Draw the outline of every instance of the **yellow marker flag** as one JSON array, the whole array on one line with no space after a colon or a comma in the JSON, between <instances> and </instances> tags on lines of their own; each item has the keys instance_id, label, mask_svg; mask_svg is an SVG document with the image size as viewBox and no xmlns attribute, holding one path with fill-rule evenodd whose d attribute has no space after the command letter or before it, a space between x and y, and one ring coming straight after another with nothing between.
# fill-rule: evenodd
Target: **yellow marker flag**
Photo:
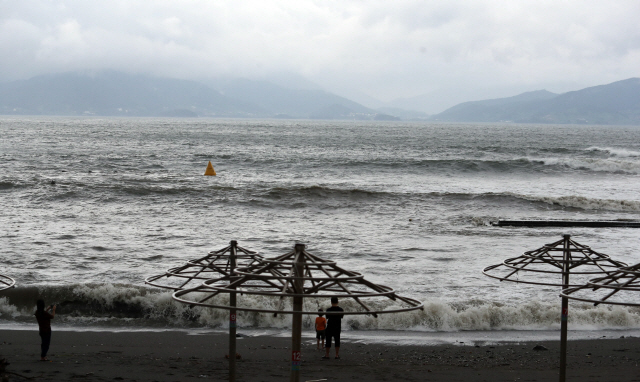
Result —
<instances>
[{"instance_id":1,"label":"yellow marker flag","mask_svg":"<svg viewBox=\"0 0 640 382\"><path fill-rule=\"evenodd\" d=\"M204 175L207 176L216 176L216 173L212 165L211 161L210 160L205 171Z\"/></svg>"}]
</instances>

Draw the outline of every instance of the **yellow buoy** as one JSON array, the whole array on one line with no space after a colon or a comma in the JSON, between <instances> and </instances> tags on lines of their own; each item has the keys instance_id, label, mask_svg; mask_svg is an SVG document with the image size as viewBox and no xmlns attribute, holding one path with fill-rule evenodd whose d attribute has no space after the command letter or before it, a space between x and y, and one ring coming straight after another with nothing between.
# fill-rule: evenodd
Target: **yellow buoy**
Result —
<instances>
[{"instance_id":1,"label":"yellow buoy","mask_svg":"<svg viewBox=\"0 0 640 382\"><path fill-rule=\"evenodd\" d=\"M216 173L212 165L211 161L210 160L205 171L204 175L207 176L216 176Z\"/></svg>"}]
</instances>

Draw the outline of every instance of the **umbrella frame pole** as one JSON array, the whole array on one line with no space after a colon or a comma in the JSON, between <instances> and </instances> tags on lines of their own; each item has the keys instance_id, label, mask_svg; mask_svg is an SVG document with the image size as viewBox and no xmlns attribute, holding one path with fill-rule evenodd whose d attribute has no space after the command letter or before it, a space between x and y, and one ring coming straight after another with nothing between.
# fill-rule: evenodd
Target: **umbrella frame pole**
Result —
<instances>
[{"instance_id":1,"label":"umbrella frame pole","mask_svg":"<svg viewBox=\"0 0 640 382\"><path fill-rule=\"evenodd\" d=\"M566 369L567 347L568 312L568 297L562 297L561 312L561 332L560 363L559 382L566 382ZM563 290L569 288L569 266L570 256L569 241L570 235L564 235L563 254L563 263L562 276Z\"/></svg>"},{"instance_id":2,"label":"umbrella frame pole","mask_svg":"<svg viewBox=\"0 0 640 382\"><path fill-rule=\"evenodd\" d=\"M290 382L299 382L300 378L301 358L301 337L302 327L303 295L304 280L301 278L304 277L304 264L305 260L303 253L305 246L304 244L296 244L295 249L296 255L294 265L294 277L299 277L293 282L294 292L300 296L293 297L293 311L297 313L292 314L292 357Z\"/></svg>"},{"instance_id":3,"label":"umbrella frame pole","mask_svg":"<svg viewBox=\"0 0 640 382\"><path fill-rule=\"evenodd\" d=\"M236 292L231 292L229 297L230 299L230 305L232 308L229 312L229 355L229 382L235 382L236 378L236 355L237 351L236 342L236 334L237 330L236 325L236 309L232 309L236 306ZM237 241L233 240L231 243L229 266L230 275L233 276L235 271L237 256ZM232 289L236 289L233 285Z\"/></svg>"}]
</instances>

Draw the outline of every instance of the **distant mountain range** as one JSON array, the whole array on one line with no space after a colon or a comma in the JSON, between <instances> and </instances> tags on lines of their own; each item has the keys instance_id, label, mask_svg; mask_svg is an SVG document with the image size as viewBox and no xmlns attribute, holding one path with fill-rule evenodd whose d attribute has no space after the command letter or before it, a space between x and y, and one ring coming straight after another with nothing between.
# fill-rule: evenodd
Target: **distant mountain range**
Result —
<instances>
[{"instance_id":1,"label":"distant mountain range","mask_svg":"<svg viewBox=\"0 0 640 382\"><path fill-rule=\"evenodd\" d=\"M225 82L216 89L199 82L128 74L107 71L94 74L70 73L39 76L26 80L0 84L0 114L37 115L90 115L113 116L240 117L308 118L329 119L351 119L370 120L395 118L342 97L320 90L303 90L289 89L264 81L255 81L240 79Z\"/></svg>"},{"instance_id":2,"label":"distant mountain range","mask_svg":"<svg viewBox=\"0 0 640 382\"><path fill-rule=\"evenodd\" d=\"M244 79L234 79L216 87L224 96L249 102L274 115L285 115L300 118L305 118L317 116L317 118L330 117L330 115L323 113L323 109L340 106L341 113L335 114L335 118L346 117L350 115L375 115L376 111L350 100L322 90L294 89L285 88L266 81L259 81Z\"/></svg>"},{"instance_id":3,"label":"distant mountain range","mask_svg":"<svg viewBox=\"0 0 640 382\"><path fill-rule=\"evenodd\" d=\"M399 107L390 107L374 109L335 94L314 88L292 89L266 81L239 79L222 80L209 83L127 74L119 72L105 71L93 74L71 73L38 76L30 79L0 84L0 114L25 115L79 115L126 116L213 117L328 119L372 120L392 121L397 120L425 120L455 122L489 122L587 124L619 124L640 125L640 78L634 78L566 93L557 94L542 90L525 93L512 97L461 103L433 116Z\"/></svg>"},{"instance_id":4,"label":"distant mountain range","mask_svg":"<svg viewBox=\"0 0 640 382\"><path fill-rule=\"evenodd\" d=\"M448 109L441 113L431 116L430 120L453 122L497 122L575 124L630 125L640 125L640 78L631 78L605 85L596 86L561 94L556 94L543 90L525 93L513 97L489 100L462 103Z\"/></svg>"},{"instance_id":5,"label":"distant mountain range","mask_svg":"<svg viewBox=\"0 0 640 382\"><path fill-rule=\"evenodd\" d=\"M4 114L67 115L141 116L180 115L180 116L206 114L242 115L249 116L264 113L258 106L224 97L217 91L196 82L125 74L116 72L104 72L94 75L87 75L76 73L37 76L28 80L18 81L0 85L0 112Z\"/></svg>"}]
</instances>

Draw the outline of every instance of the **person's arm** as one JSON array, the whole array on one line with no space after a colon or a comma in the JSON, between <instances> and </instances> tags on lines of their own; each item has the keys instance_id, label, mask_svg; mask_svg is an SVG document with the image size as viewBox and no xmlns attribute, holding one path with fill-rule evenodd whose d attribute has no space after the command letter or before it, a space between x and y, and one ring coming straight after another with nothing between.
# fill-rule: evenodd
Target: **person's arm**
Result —
<instances>
[{"instance_id":1,"label":"person's arm","mask_svg":"<svg viewBox=\"0 0 640 382\"><path fill-rule=\"evenodd\" d=\"M51 308L50 318L54 318L55 317L56 305L53 305Z\"/></svg>"}]
</instances>

